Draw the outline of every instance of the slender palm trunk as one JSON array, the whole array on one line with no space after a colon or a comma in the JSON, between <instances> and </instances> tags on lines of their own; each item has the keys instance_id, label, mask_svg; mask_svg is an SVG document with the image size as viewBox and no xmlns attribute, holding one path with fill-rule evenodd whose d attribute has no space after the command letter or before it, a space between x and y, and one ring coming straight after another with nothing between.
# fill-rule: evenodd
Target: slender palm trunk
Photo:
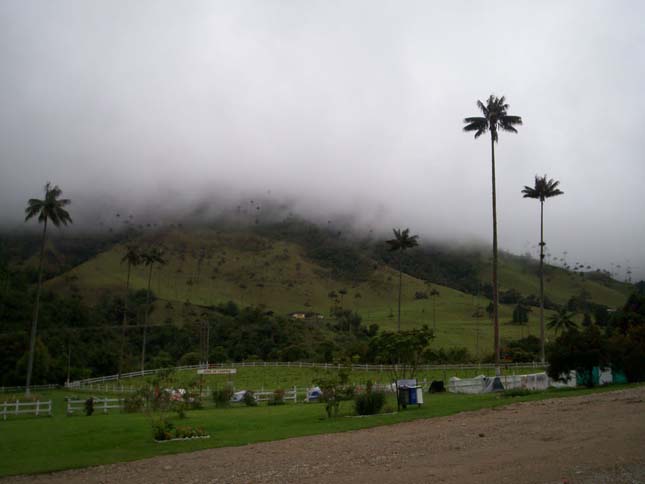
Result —
<instances>
[{"instance_id":1,"label":"slender palm trunk","mask_svg":"<svg viewBox=\"0 0 645 484\"><path fill-rule=\"evenodd\" d=\"M433 295L433 331L436 338L436 295Z\"/></svg>"},{"instance_id":2,"label":"slender palm trunk","mask_svg":"<svg viewBox=\"0 0 645 484\"><path fill-rule=\"evenodd\" d=\"M398 300L398 316L397 321L398 333L401 329L401 309L402 287L402 252L400 252L399 257L399 277Z\"/></svg>"},{"instance_id":3,"label":"slender palm trunk","mask_svg":"<svg viewBox=\"0 0 645 484\"><path fill-rule=\"evenodd\" d=\"M498 311L498 253L497 230L496 195L496 187L494 137L493 131L491 131L491 145L492 167L492 201L493 223L493 260L492 275L493 297L493 313L494 335L494 344L496 371L498 377L500 373L499 363L500 365L500 341Z\"/></svg>"},{"instance_id":4,"label":"slender palm trunk","mask_svg":"<svg viewBox=\"0 0 645 484\"><path fill-rule=\"evenodd\" d=\"M143 337L142 342L141 367L142 374L145 370L145 364L146 342L147 330L148 314L150 309L149 305L150 297L150 291L152 271L153 264L150 264L148 282L148 288L146 298L146 307L144 317Z\"/></svg>"},{"instance_id":5,"label":"slender palm trunk","mask_svg":"<svg viewBox=\"0 0 645 484\"><path fill-rule=\"evenodd\" d=\"M32 324L30 338L26 384L26 396L30 396L30 389L32 377L36 339L37 327L39 312L39 304L41 292L45 245L46 241L47 218L45 218L44 223L40 256L38 281L36 298L33 321Z\"/></svg>"},{"instance_id":6,"label":"slender palm trunk","mask_svg":"<svg viewBox=\"0 0 645 484\"><path fill-rule=\"evenodd\" d=\"M544 246L545 246L543 234L543 211L544 201L541 199L540 214L540 264L539 268L540 286L540 336L541 344L540 355L541 361L544 365L545 359L545 338L544 315L544 266L543 268L544 260Z\"/></svg>"},{"instance_id":7,"label":"slender palm trunk","mask_svg":"<svg viewBox=\"0 0 645 484\"><path fill-rule=\"evenodd\" d=\"M124 302L124 309L122 325L122 333L120 354L119 367L118 378L120 378L123 371L124 363L124 358L126 335L127 317L128 305L129 289L131 270L131 264L132 263L128 262L128 270L127 275L126 290Z\"/></svg>"}]
</instances>

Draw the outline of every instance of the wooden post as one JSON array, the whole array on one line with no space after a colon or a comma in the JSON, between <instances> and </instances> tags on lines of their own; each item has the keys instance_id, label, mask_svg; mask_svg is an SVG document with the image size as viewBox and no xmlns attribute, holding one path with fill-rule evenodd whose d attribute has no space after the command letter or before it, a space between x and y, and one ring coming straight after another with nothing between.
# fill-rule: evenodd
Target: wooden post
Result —
<instances>
[{"instance_id":1,"label":"wooden post","mask_svg":"<svg viewBox=\"0 0 645 484\"><path fill-rule=\"evenodd\" d=\"M38 416L39 416L39 412L40 402L41 401L37 400L36 403L35 415Z\"/></svg>"},{"instance_id":2,"label":"wooden post","mask_svg":"<svg viewBox=\"0 0 645 484\"><path fill-rule=\"evenodd\" d=\"M16 400L15 407L15 416L17 416L19 412L19 402L20 401Z\"/></svg>"}]
</instances>

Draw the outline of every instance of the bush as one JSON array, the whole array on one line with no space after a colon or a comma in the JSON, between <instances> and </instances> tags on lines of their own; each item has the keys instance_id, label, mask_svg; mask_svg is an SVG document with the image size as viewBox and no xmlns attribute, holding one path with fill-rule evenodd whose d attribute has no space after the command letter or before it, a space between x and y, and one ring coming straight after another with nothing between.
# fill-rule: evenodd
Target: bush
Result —
<instances>
[{"instance_id":1,"label":"bush","mask_svg":"<svg viewBox=\"0 0 645 484\"><path fill-rule=\"evenodd\" d=\"M134 413L142 411L144 409L146 401L145 391L141 390L136 392L128 395L124 400L124 412L129 413Z\"/></svg>"},{"instance_id":2,"label":"bush","mask_svg":"<svg viewBox=\"0 0 645 484\"><path fill-rule=\"evenodd\" d=\"M280 388L281 389L278 389L274 390L272 398L268 401L268 405L282 405L286 402L284 402L285 390Z\"/></svg>"},{"instance_id":3,"label":"bush","mask_svg":"<svg viewBox=\"0 0 645 484\"><path fill-rule=\"evenodd\" d=\"M94 410L94 400L92 396L85 401L85 412L86 416L90 416L93 414Z\"/></svg>"},{"instance_id":4,"label":"bush","mask_svg":"<svg viewBox=\"0 0 645 484\"><path fill-rule=\"evenodd\" d=\"M189 438L202 437L207 435L207 432L202 428L198 428L190 426L179 426L175 428L174 434L174 438Z\"/></svg>"},{"instance_id":5,"label":"bush","mask_svg":"<svg viewBox=\"0 0 645 484\"><path fill-rule=\"evenodd\" d=\"M257 406L258 404L256 400L252 391L246 391L243 398L243 402L248 406Z\"/></svg>"},{"instance_id":6,"label":"bush","mask_svg":"<svg viewBox=\"0 0 645 484\"><path fill-rule=\"evenodd\" d=\"M230 400L233 395L233 388L228 385L220 389L213 390L213 400L217 408L225 408L230 406Z\"/></svg>"},{"instance_id":7,"label":"bush","mask_svg":"<svg viewBox=\"0 0 645 484\"><path fill-rule=\"evenodd\" d=\"M517 388L513 389L505 390L502 394L503 397L518 397L527 396L533 393L532 391L524 388Z\"/></svg>"},{"instance_id":8,"label":"bush","mask_svg":"<svg viewBox=\"0 0 645 484\"><path fill-rule=\"evenodd\" d=\"M169 421L164 418L160 418L152 421L152 426L153 436L155 440L160 441L169 440L173 438L174 425Z\"/></svg>"},{"instance_id":9,"label":"bush","mask_svg":"<svg viewBox=\"0 0 645 484\"><path fill-rule=\"evenodd\" d=\"M386 398L385 393L378 391L372 391L372 382L368 382L366 392L356 395L354 400L356 413L359 415L372 415L380 413L385 403Z\"/></svg>"}]
</instances>

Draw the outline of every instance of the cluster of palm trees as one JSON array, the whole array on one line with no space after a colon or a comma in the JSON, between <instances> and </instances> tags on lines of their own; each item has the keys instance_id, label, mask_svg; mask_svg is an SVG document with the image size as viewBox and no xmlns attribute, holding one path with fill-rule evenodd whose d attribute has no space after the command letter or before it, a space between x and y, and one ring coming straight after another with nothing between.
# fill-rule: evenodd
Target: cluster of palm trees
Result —
<instances>
[{"instance_id":1,"label":"cluster of palm trees","mask_svg":"<svg viewBox=\"0 0 645 484\"><path fill-rule=\"evenodd\" d=\"M130 279L132 267L143 265L148 268L148 276L143 328L142 333L141 366L141 371L145 371L145 359L148 321L148 316L150 312L150 307L151 285L153 269L155 264L162 266L166 264L163 251L157 247L152 247L143 249L136 245L133 244L126 246L126 251L120 262L127 264L126 292L124 300L124 306L122 326L122 336L119 363L119 376L122 372L124 367L124 359L126 335Z\"/></svg>"},{"instance_id":2,"label":"cluster of palm trees","mask_svg":"<svg viewBox=\"0 0 645 484\"><path fill-rule=\"evenodd\" d=\"M33 371L34 356L39 314L45 251L48 225L50 223L57 227L74 223L66 207L71 204L71 200L62 198L62 191L59 187L48 182L44 188L45 195L43 199L29 199L27 204L25 222L37 216L38 222L43 224L43 228L39 261L38 279L34 312L30 334L26 386L26 395L30 395L30 390ZM150 309L151 283L154 264L162 265L166 263L162 250L156 247L151 247L145 250L133 245L128 245L122 261L127 263L126 296L124 300L124 306L121 349L119 364L119 375L123 369L128 307L128 297L132 267L142 264L148 268L148 281L143 329L141 363L141 370L145 370L145 358L147 323L148 316Z\"/></svg>"},{"instance_id":3,"label":"cluster of palm trees","mask_svg":"<svg viewBox=\"0 0 645 484\"><path fill-rule=\"evenodd\" d=\"M464 118L464 132L474 132L475 139L489 131L491 142L492 190L493 235L493 256L492 279L493 292L492 313L494 328L495 361L499 371L500 353L500 342L498 304L498 251L497 228L495 146L499 139L499 131L517 133L516 126L522 125L522 117L508 114L509 105L507 104L504 96L500 97L490 95L485 104L478 100L477 105L481 112L482 116ZM545 242L543 236L543 209L545 200L564 193L558 189L559 182L548 178L545 174L542 178L536 175L533 187L526 186L522 192L525 198L531 198L540 200L540 267L539 271L540 283L540 324L541 346L541 360L543 363L545 358L544 345L545 340L544 329L544 278L543 267Z\"/></svg>"}]
</instances>

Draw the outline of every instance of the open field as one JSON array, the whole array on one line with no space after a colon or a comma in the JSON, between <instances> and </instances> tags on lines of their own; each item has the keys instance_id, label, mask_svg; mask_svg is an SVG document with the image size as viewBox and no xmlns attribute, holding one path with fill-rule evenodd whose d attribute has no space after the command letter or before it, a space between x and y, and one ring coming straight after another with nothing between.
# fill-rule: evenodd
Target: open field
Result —
<instances>
[{"instance_id":1,"label":"open field","mask_svg":"<svg viewBox=\"0 0 645 484\"><path fill-rule=\"evenodd\" d=\"M240 448L216 449L195 453L48 475L11 478L3 482L200 482L300 482L305 479L315 482L353 482L382 481L384 471L389 482L426 481L430 479L449 482L560 482L560 478L569 478L571 482L600 482L584 479L601 472L632 472L634 465L645 465L642 452L645 432L645 386L609 386L593 390L550 391L512 398L496 394L473 396L446 394L429 396L426 405L396 414L364 418L324 419L322 406L317 404L193 411L186 423L203 426L211 433L211 439L189 442L176 442L160 445L152 442L146 416L126 414L86 417L65 417L59 414L51 418L11 420L2 423L0 474L30 473L140 459L157 455L194 451L211 447L245 446ZM370 428L385 424L401 424L367 430L299 439L293 437ZM287 438L281 442L253 445L246 444ZM57 392L53 396L60 402L65 393ZM350 413L346 403L343 413ZM623 482L615 479L606 482Z\"/></svg>"},{"instance_id":2,"label":"open field","mask_svg":"<svg viewBox=\"0 0 645 484\"><path fill-rule=\"evenodd\" d=\"M64 397L74 394L58 390L42 396L54 399L54 416L50 417L8 419L0 424L0 475L34 473L141 459L158 455L192 451L209 448L235 446L294 437L345 431L455 414L460 412L499 407L509 403L539 400L554 397L568 397L625 388L630 386L613 386L595 389L551 390L511 399L500 394L468 395L447 394L426 395L426 404L419 408L410 408L402 413L364 418L343 418L325 419L323 406L319 404L289 404L282 406L236 407L228 409L207 409L188 412L188 418L181 423L202 427L211 435L211 439L161 444L153 443L148 417L141 414L120 414L66 417L64 413ZM340 410L343 415L349 415L353 410L350 403L344 403Z\"/></svg>"}]
</instances>

